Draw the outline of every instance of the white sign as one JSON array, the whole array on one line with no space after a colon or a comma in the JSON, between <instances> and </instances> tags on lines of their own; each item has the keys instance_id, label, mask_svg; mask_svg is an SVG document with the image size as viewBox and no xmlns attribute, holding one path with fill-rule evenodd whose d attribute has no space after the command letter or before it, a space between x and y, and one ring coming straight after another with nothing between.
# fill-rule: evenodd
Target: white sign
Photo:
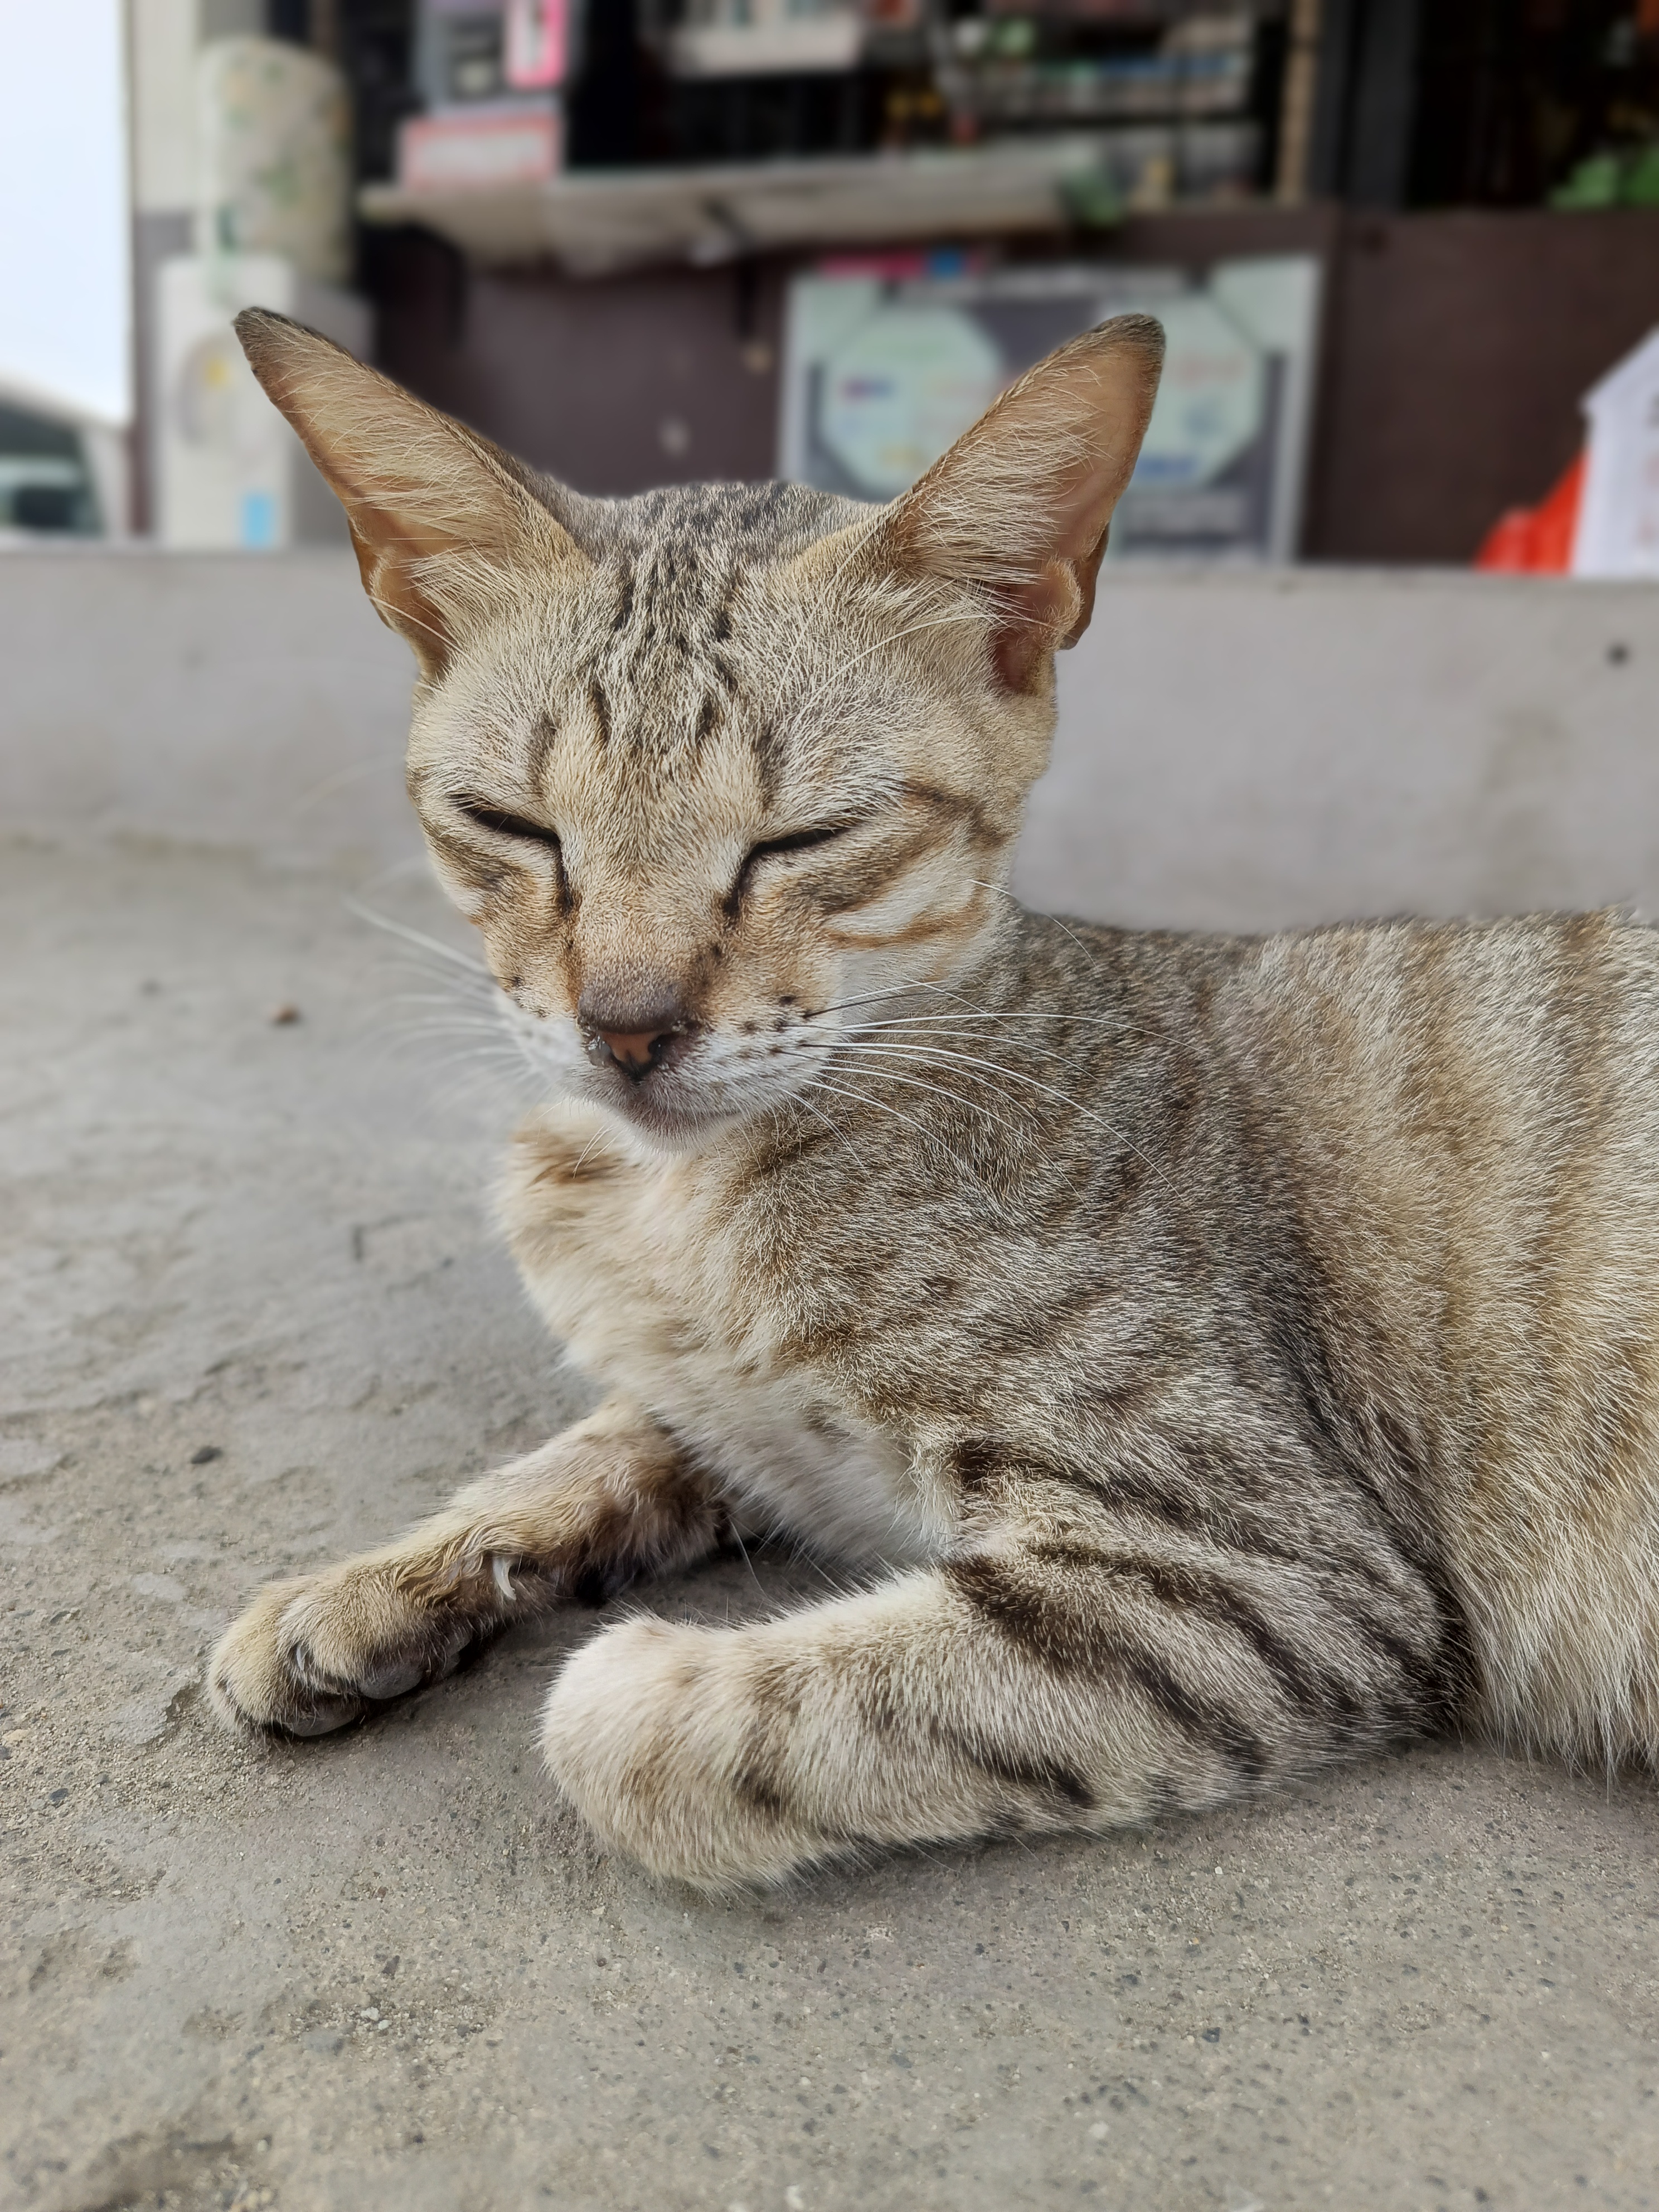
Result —
<instances>
[{"instance_id":1,"label":"white sign","mask_svg":"<svg viewBox=\"0 0 1659 2212\"><path fill-rule=\"evenodd\" d=\"M1586 478L1572 553L1572 574L1591 577L1659 578L1659 329L1656 331L1589 393L1583 404L1589 423Z\"/></svg>"},{"instance_id":2,"label":"white sign","mask_svg":"<svg viewBox=\"0 0 1659 2212\"><path fill-rule=\"evenodd\" d=\"M977 418L1001 388L1066 338L1112 315L1133 309L1159 317L1168 341L1164 374L1139 465L1113 527L1111 554L1289 561L1296 553L1317 316L1319 265L1310 257L1260 257L1219 262L1198 281L1184 271L1108 264L963 270L960 256L858 263L797 277L790 286L779 472L788 477L863 499L889 500L905 489Z\"/></svg>"}]
</instances>

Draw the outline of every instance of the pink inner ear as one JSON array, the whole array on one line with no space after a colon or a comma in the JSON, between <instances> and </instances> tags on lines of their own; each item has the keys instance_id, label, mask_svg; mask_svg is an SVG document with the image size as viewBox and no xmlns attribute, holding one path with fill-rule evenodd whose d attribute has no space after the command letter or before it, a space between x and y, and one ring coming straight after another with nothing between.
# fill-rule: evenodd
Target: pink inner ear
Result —
<instances>
[{"instance_id":1,"label":"pink inner ear","mask_svg":"<svg viewBox=\"0 0 1659 2212\"><path fill-rule=\"evenodd\" d=\"M1054 518L1054 553L1061 559L1079 563L1097 559L1111 515L1133 470L1133 457L1126 468L1122 452L1107 452L1069 489L1057 505Z\"/></svg>"},{"instance_id":2,"label":"pink inner ear","mask_svg":"<svg viewBox=\"0 0 1659 2212\"><path fill-rule=\"evenodd\" d=\"M993 657L1000 678L1012 689L1025 689L1036 665L1059 644L1070 644L1087 617L1092 602L1095 562L1089 562L1081 578L1070 558L1062 557L1048 562L1038 575L1006 589L1002 596L1003 610L993 641Z\"/></svg>"},{"instance_id":3,"label":"pink inner ear","mask_svg":"<svg viewBox=\"0 0 1659 2212\"><path fill-rule=\"evenodd\" d=\"M1011 619L1022 625L1061 634L1069 630L1079 615L1083 595L1069 551L1048 562L1038 575L1013 586L1007 594Z\"/></svg>"}]
</instances>

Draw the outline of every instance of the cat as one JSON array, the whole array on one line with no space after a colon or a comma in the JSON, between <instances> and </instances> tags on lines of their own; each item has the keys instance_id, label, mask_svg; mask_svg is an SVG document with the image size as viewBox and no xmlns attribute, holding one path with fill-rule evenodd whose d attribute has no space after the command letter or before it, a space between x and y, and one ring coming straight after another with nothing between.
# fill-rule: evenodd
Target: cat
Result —
<instances>
[{"instance_id":1,"label":"cat","mask_svg":"<svg viewBox=\"0 0 1659 2212\"><path fill-rule=\"evenodd\" d=\"M1157 322L1117 317L1030 370L905 495L882 508L793 486L692 486L614 501L575 495L281 316L251 311L237 325L254 370L343 501L369 597L417 660L408 784L443 886L472 922L546 1100L515 1136L500 1202L507 1238L546 1322L605 1394L599 1410L380 1550L265 1588L211 1656L210 1699L234 1726L313 1735L441 1675L506 1622L697 1562L748 1529L778 1532L846 1568L851 1593L736 1628L630 1617L593 1635L552 1686L541 1735L552 1778L600 1838L658 1873L719 1888L897 1845L1133 1823L1220 1802L1431 1731L1464 1727L1582 1760L1652 1759L1659 1732L1659 938L1621 915L1331 927L1257 939L1120 932L1026 913L1003 889L1027 790L1044 767L1054 717L1054 654L1087 624L1112 510L1133 470L1160 374Z\"/></svg>"}]
</instances>

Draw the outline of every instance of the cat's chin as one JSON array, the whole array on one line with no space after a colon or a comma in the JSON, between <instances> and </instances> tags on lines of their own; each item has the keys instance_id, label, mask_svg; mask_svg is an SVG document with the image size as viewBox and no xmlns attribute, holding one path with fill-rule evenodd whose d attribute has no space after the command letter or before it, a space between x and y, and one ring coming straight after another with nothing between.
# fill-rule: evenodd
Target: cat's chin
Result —
<instances>
[{"instance_id":1,"label":"cat's chin","mask_svg":"<svg viewBox=\"0 0 1659 2212\"><path fill-rule=\"evenodd\" d=\"M583 1103L598 1104L637 1142L655 1152L684 1154L698 1151L723 1131L733 1127L744 1117L728 1108L671 1093L661 1094L644 1087L623 1093L613 1091L596 1099L590 1095Z\"/></svg>"}]
</instances>

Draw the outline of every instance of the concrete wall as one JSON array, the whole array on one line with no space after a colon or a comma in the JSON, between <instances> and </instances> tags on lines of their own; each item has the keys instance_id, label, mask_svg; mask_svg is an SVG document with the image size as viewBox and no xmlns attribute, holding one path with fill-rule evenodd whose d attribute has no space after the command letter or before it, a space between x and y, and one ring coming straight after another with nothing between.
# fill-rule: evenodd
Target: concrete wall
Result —
<instances>
[{"instance_id":1,"label":"concrete wall","mask_svg":"<svg viewBox=\"0 0 1659 2212\"><path fill-rule=\"evenodd\" d=\"M1404 910L1486 912L1632 900L1659 912L1659 589L1434 573L1146 574L1111 574L1090 634L1061 663L1061 720L1054 766L1035 795L1016 882L1030 902L1134 923L1255 927ZM411 672L405 649L373 617L348 556L202 556L66 549L0 556L0 825L56 836L125 833L392 864L417 849L399 769Z\"/></svg>"},{"instance_id":2,"label":"concrete wall","mask_svg":"<svg viewBox=\"0 0 1659 2212\"><path fill-rule=\"evenodd\" d=\"M294 856L351 852L383 865L418 847L400 770L414 667L407 649L373 614L349 552L190 555L62 549L0 555L0 823L52 836L125 833L222 845L256 845Z\"/></svg>"},{"instance_id":3,"label":"concrete wall","mask_svg":"<svg viewBox=\"0 0 1659 2212\"><path fill-rule=\"evenodd\" d=\"M1029 902L1145 923L1255 928L1404 911L1480 914L1636 901L1659 913L1659 588L1443 572L1303 570L1272 574L1112 577L1085 638L1061 660L1061 723L1053 767L1034 794L1017 883Z\"/></svg>"}]
</instances>

